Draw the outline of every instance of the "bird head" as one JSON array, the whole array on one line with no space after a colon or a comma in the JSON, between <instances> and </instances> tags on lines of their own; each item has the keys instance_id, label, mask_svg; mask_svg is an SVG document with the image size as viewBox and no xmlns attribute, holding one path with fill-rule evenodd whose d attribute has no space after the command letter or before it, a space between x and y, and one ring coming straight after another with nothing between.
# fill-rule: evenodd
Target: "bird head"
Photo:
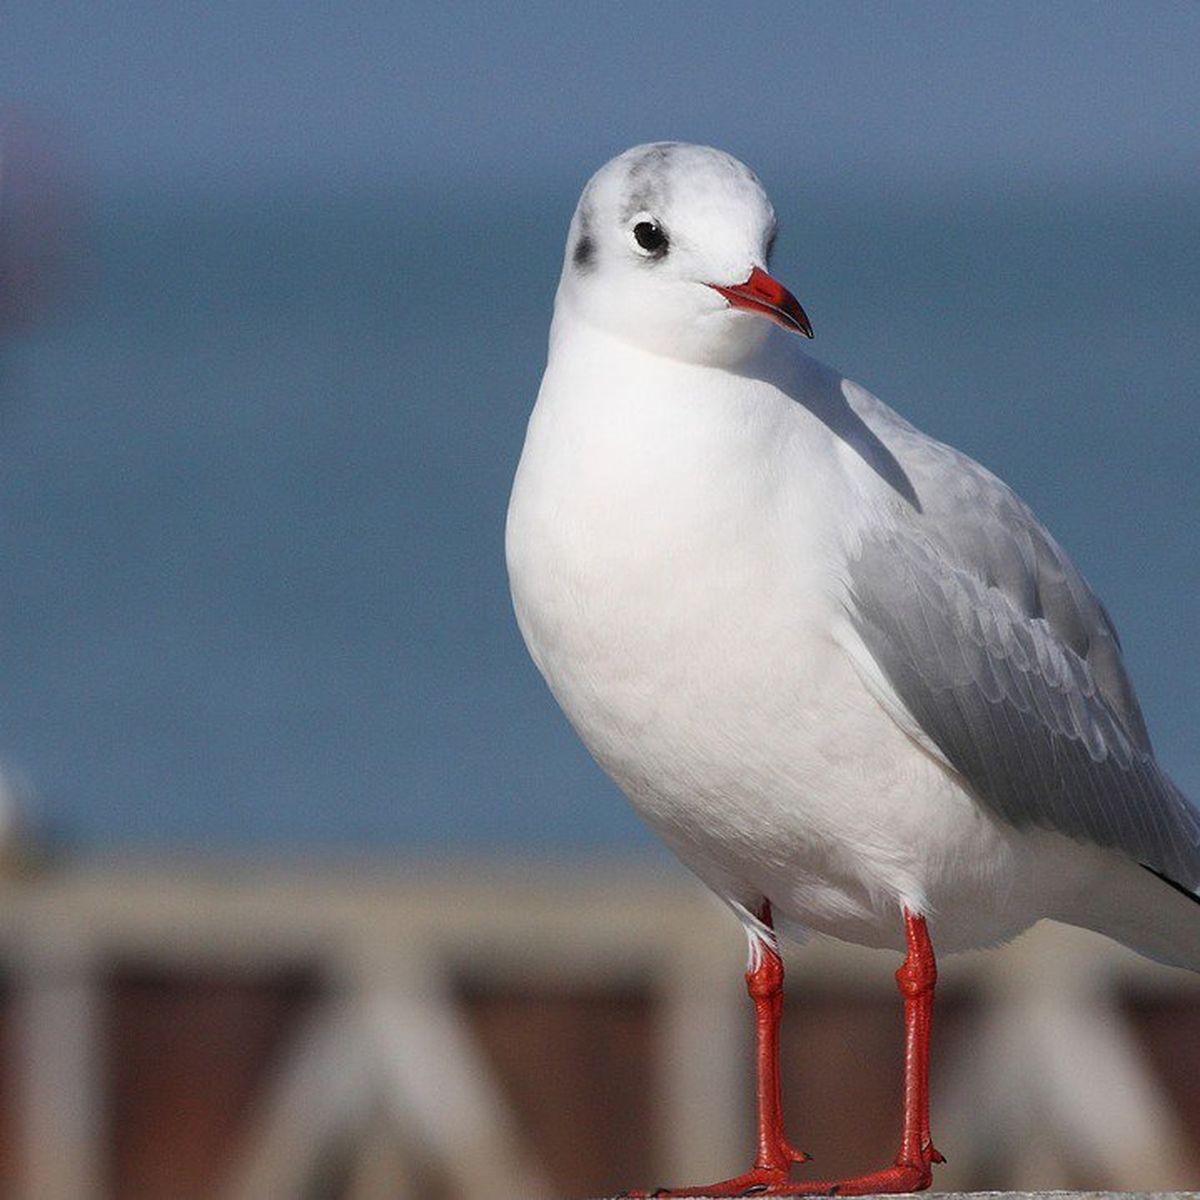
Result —
<instances>
[{"instance_id":1,"label":"bird head","mask_svg":"<svg viewBox=\"0 0 1200 1200\"><path fill-rule=\"evenodd\" d=\"M812 330L804 311L789 291L768 274L767 264L776 229L775 213L758 178L738 160L716 149L680 143L655 143L632 148L603 166L585 186L571 225L557 303L560 308L648 351L686 361L723 365L736 363L760 347L773 325L811 338Z\"/></svg>"}]
</instances>

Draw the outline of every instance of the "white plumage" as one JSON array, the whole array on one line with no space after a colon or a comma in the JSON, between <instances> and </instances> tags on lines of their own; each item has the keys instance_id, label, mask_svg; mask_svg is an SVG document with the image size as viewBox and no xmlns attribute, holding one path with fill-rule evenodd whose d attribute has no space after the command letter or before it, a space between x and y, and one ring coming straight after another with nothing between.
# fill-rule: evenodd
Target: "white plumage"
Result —
<instances>
[{"instance_id":1,"label":"white plumage","mask_svg":"<svg viewBox=\"0 0 1200 1200\"><path fill-rule=\"evenodd\" d=\"M764 306L731 303L724 292L766 268L775 215L757 179L737 161L709 148L663 144L631 150L601 169L584 191L571 228L542 383L508 509L507 554L516 615L534 661L589 750L678 856L740 913L751 935L764 900L787 925L869 945L904 947L903 910L925 915L935 947L950 950L999 943L1045 915L1097 929L1159 959L1200 970L1200 837L1200 815L1155 765L1110 624L1068 559L1007 488L975 463L919 433L874 397L805 355L799 338L763 318Z\"/></svg>"}]
</instances>

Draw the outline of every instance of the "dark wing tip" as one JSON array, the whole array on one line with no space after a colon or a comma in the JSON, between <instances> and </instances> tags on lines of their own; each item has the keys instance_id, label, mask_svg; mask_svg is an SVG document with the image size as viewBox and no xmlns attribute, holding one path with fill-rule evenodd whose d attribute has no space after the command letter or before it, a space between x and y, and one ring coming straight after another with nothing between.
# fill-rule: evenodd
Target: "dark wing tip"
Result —
<instances>
[{"instance_id":1,"label":"dark wing tip","mask_svg":"<svg viewBox=\"0 0 1200 1200\"><path fill-rule=\"evenodd\" d=\"M1164 883L1188 899L1200 906L1200 894L1199 894L1153 867L1145 863L1141 863L1142 868L1154 875Z\"/></svg>"}]
</instances>

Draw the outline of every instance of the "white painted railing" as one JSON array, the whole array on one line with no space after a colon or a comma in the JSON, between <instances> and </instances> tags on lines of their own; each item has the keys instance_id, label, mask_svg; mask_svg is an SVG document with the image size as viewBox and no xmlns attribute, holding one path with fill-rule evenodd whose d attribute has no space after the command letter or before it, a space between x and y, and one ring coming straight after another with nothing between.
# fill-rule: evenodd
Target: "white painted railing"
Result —
<instances>
[{"instance_id":1,"label":"white painted railing","mask_svg":"<svg viewBox=\"0 0 1200 1200\"><path fill-rule=\"evenodd\" d=\"M407 1160L430 1162L464 1200L549 1197L551 1191L455 1006L451 981L455 976L554 988L636 982L652 989L660 1024L654 1086L664 1108L658 1179L717 1178L746 1149L746 1015L740 929L716 901L678 872L442 864L379 870L115 863L74 865L0 884L0 955L17 992L18 1051L9 1085L18 1098L24 1179L20 1200L102 1200L106 1095L97 1042L97 980L112 963L167 969L311 967L329 982L329 1000L296 1032L280 1067L261 1094L224 1193L230 1200L301 1197L327 1146L353 1132L363 1160L354 1167L354 1200L404 1197ZM972 989L983 999L968 1038L958 1038L960 1061L940 1061L934 1118L940 1144L954 1146L953 1161L938 1172L939 1188L960 1187L980 1162L1007 1164L1003 1187L1031 1187L1080 1161L1101 1163L1115 1189L1164 1190L1200 1180L1197 1157L1123 1018L1115 999L1125 992L1200 996L1200 977L1156 967L1093 935L1045 924L1004 950L944 960L939 987ZM790 987L804 989L806 975L849 990L892 996L894 957L823 942L789 952Z\"/></svg>"}]
</instances>

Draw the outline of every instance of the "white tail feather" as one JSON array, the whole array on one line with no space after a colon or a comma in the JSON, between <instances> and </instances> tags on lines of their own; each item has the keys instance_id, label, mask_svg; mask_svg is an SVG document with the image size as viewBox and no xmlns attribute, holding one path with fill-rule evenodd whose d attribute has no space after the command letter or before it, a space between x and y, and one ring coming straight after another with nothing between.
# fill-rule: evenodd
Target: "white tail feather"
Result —
<instances>
[{"instance_id":1,"label":"white tail feather","mask_svg":"<svg viewBox=\"0 0 1200 1200\"><path fill-rule=\"evenodd\" d=\"M1089 886L1073 894L1062 910L1053 914L1057 919L1099 932L1158 962L1200 972L1200 897L1170 883L1152 871L1131 861L1112 854L1103 873L1095 875Z\"/></svg>"}]
</instances>

